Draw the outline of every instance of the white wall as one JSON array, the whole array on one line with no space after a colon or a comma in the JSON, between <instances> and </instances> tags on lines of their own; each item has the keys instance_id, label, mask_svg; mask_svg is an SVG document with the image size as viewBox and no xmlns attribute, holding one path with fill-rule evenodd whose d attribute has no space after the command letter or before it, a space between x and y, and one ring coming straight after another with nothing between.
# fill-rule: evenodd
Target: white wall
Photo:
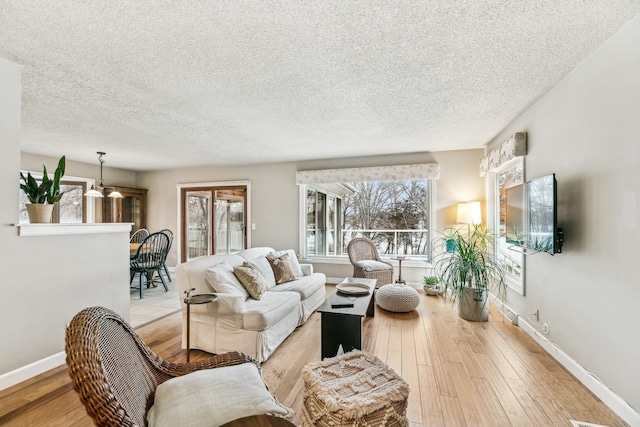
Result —
<instances>
[{"instance_id":1,"label":"white wall","mask_svg":"<svg viewBox=\"0 0 640 427\"><path fill-rule=\"evenodd\" d=\"M257 225L252 234L252 246L270 246L278 249L293 248L299 252L299 190L295 182L295 172L301 170L395 165L417 163L438 162L441 167L441 177L436 183L436 229L441 230L455 222L457 203L472 200L484 200L484 181L480 178L478 166L484 150L478 149L445 152L382 156L243 166L186 168L164 171L138 173L138 184L148 189L148 223L151 230L169 228L176 231L178 227L177 198L176 185L185 183L215 181L250 180L252 189L251 222ZM316 271L324 272L329 277L343 277L352 275L352 267L347 260L341 264L315 264ZM426 263L410 263L403 263L403 278L420 283L426 272ZM177 240L168 259L169 266L177 263Z\"/></svg>"},{"instance_id":2,"label":"white wall","mask_svg":"<svg viewBox=\"0 0 640 427\"><path fill-rule=\"evenodd\" d=\"M546 322L550 329L549 339L557 344L570 356L601 379L640 413L640 282L638 278L638 243L640 235L640 15L636 17L497 137L491 145L498 144L516 131L528 132L528 154L526 158L526 180L554 172L558 181L559 223L565 233L563 253L553 256L542 254L527 257L525 297L510 293L508 304L522 315L540 310L540 322Z\"/></svg>"},{"instance_id":3,"label":"white wall","mask_svg":"<svg viewBox=\"0 0 640 427\"><path fill-rule=\"evenodd\" d=\"M64 347L65 326L75 314L83 308L94 305L102 305L110 308L129 319L128 262L127 233L50 236L19 237L15 225L18 220L20 153L21 72L18 66L0 57L0 145L2 149L0 160L0 261L4 279L0 282L0 388L6 385L14 371L54 355L60 360ZM80 172L71 164L66 173L73 175ZM50 170L55 169L56 159L46 164ZM42 170L40 162L36 170Z\"/></svg>"}]
</instances>

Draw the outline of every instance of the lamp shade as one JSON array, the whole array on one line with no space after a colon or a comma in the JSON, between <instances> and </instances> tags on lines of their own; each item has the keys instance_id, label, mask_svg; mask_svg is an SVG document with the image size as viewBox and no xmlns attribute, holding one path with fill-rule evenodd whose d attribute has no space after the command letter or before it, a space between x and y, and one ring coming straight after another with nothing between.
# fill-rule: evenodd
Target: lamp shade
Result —
<instances>
[{"instance_id":1,"label":"lamp shade","mask_svg":"<svg viewBox=\"0 0 640 427\"><path fill-rule=\"evenodd\" d=\"M477 201L473 202L462 203L458 204L457 223L462 224L481 224L482 220L481 215L481 211L480 202Z\"/></svg>"},{"instance_id":2,"label":"lamp shade","mask_svg":"<svg viewBox=\"0 0 640 427\"><path fill-rule=\"evenodd\" d=\"M85 194L86 197L104 197L102 193L103 192L101 192L93 186L92 187L89 191L88 190Z\"/></svg>"}]
</instances>

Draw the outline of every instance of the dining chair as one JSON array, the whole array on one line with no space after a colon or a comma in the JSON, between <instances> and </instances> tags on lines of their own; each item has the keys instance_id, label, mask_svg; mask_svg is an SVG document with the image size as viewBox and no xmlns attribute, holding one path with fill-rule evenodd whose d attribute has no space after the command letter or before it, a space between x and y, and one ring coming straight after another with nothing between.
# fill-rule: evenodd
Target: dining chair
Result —
<instances>
[{"instance_id":1,"label":"dining chair","mask_svg":"<svg viewBox=\"0 0 640 427\"><path fill-rule=\"evenodd\" d=\"M143 228L142 228L135 231L130 238L130 243L142 243L146 237L148 237L150 233L147 229Z\"/></svg>"},{"instance_id":2,"label":"dining chair","mask_svg":"<svg viewBox=\"0 0 640 427\"><path fill-rule=\"evenodd\" d=\"M146 283L147 287L152 283L153 277L153 273L156 272L161 280L166 292L168 289L166 282L161 272L166 257L167 249L169 246L169 237L164 232L157 232L149 235L139 246L135 256L130 259L130 286L132 285L136 274L139 274L139 282L140 298L143 299L143 279L146 278Z\"/></svg>"},{"instance_id":3,"label":"dining chair","mask_svg":"<svg viewBox=\"0 0 640 427\"><path fill-rule=\"evenodd\" d=\"M394 268L391 264L381 259L377 248L371 240L366 238L352 238L347 247L347 251L350 261L354 268L353 273L353 278L368 278L377 280L377 287L394 282L393 281Z\"/></svg>"},{"instance_id":4,"label":"dining chair","mask_svg":"<svg viewBox=\"0 0 640 427\"><path fill-rule=\"evenodd\" d=\"M165 233L168 236L169 240L169 245L167 248L163 263L163 269L170 283L172 280L171 276L170 274L166 263L166 259L170 250L172 246L174 236L172 231L169 229L164 229L159 232Z\"/></svg>"}]
</instances>

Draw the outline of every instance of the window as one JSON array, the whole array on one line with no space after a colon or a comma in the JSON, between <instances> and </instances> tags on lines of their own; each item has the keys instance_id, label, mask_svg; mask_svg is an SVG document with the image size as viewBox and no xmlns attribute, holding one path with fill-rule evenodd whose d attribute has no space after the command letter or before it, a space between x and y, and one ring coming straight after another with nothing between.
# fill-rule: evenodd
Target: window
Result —
<instances>
[{"instance_id":1,"label":"window","mask_svg":"<svg viewBox=\"0 0 640 427\"><path fill-rule=\"evenodd\" d=\"M84 195L87 190L94 180L80 178L68 177L65 179L61 180L60 184L63 195L60 201L54 205L52 222L57 223L85 223L93 221L93 207L87 205ZM29 201L24 191L20 190L19 194L20 198L19 203L19 223L29 223L26 209L26 205ZM40 181L42 174L31 172L35 179ZM23 171L24 175L28 172Z\"/></svg>"},{"instance_id":2,"label":"window","mask_svg":"<svg viewBox=\"0 0 640 427\"><path fill-rule=\"evenodd\" d=\"M432 218L431 201L432 181L426 179L412 180L347 182L328 184L311 184L303 185L304 215L301 220L304 224L305 256L341 256L346 254L346 247L351 239L357 237L366 237L374 242L382 256L407 255L428 259L430 246L430 225Z\"/></svg>"},{"instance_id":3,"label":"window","mask_svg":"<svg viewBox=\"0 0 640 427\"><path fill-rule=\"evenodd\" d=\"M509 287L524 296L524 255L520 252L512 249L512 240L516 238L518 234L522 232L523 226L521 222L514 221L514 218L522 217L523 202L522 187L524 180L524 161L522 156L506 163L489 174L491 194L491 228L496 231L496 243L494 247L496 258L501 262L506 273L506 281ZM507 195L512 199L520 200L520 206L507 204ZM511 212L519 209L521 212Z\"/></svg>"}]
</instances>

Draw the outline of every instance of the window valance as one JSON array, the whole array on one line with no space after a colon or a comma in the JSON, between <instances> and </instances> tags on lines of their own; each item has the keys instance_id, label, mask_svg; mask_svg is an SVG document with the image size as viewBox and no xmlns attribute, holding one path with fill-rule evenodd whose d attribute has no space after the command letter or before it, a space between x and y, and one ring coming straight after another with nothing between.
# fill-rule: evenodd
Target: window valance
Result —
<instances>
[{"instance_id":1,"label":"window valance","mask_svg":"<svg viewBox=\"0 0 640 427\"><path fill-rule=\"evenodd\" d=\"M403 165L336 169L312 170L300 171L296 172L296 184L302 184L348 182L381 181L432 179L439 179L440 168L438 163L428 163L424 164Z\"/></svg>"},{"instance_id":2,"label":"window valance","mask_svg":"<svg viewBox=\"0 0 640 427\"><path fill-rule=\"evenodd\" d=\"M480 176L484 176L489 172L499 167L509 161L517 157L525 156L527 149L527 132L519 132L514 134L483 158L480 163Z\"/></svg>"}]
</instances>

